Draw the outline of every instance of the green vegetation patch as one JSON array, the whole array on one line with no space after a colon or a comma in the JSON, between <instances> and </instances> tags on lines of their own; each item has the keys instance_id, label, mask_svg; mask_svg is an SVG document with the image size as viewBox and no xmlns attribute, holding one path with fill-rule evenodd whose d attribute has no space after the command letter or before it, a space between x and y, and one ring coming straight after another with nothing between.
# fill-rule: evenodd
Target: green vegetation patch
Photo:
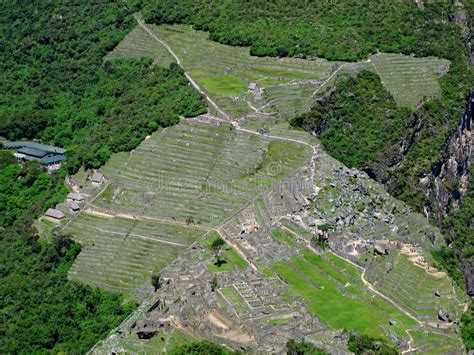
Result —
<instances>
[{"instance_id":1,"label":"green vegetation patch","mask_svg":"<svg viewBox=\"0 0 474 355\"><path fill-rule=\"evenodd\" d=\"M409 109L398 108L393 98L385 88L377 75L368 71L363 71L354 78L349 78L339 81L335 90L325 100L317 102L310 112L297 117L291 121L294 126L318 133L327 152L350 167L362 168L370 162L381 160L381 154L399 139L410 117Z\"/></svg>"},{"instance_id":2,"label":"green vegetation patch","mask_svg":"<svg viewBox=\"0 0 474 355\"><path fill-rule=\"evenodd\" d=\"M67 273L81 249L79 245L66 236L50 235L47 240L40 240L32 227L33 221L44 213L46 209L64 200L68 191L62 183L66 174L61 170L55 174L48 174L37 162L29 162L20 167L17 162L9 152L0 151L0 256L1 271L0 276L0 317L3 321L0 339L0 353L86 353L94 344L125 319L132 309L131 305L124 305L121 296L102 291L67 280ZM54 227L48 223L48 228Z\"/></svg>"},{"instance_id":3,"label":"green vegetation patch","mask_svg":"<svg viewBox=\"0 0 474 355\"><path fill-rule=\"evenodd\" d=\"M388 329L393 330L399 337L407 338L406 329L415 325L415 321L405 315L392 306L373 294L361 283L360 278L351 278L351 274L357 275L354 267L345 261L344 269L354 269L349 273L340 270L326 259L312 254L308 251L303 251L304 259L295 256L288 262L278 262L273 265L274 270L290 287L289 296L299 296L309 303L308 309L331 327L338 329L347 329L378 337L386 337ZM397 321L396 326L389 326L389 318Z\"/></svg>"},{"instance_id":4,"label":"green vegetation patch","mask_svg":"<svg viewBox=\"0 0 474 355\"><path fill-rule=\"evenodd\" d=\"M310 149L301 144L270 140L260 136L234 131L228 123L217 126L187 122L157 132L137 147L133 153L120 153L113 156L101 171L113 181L114 188L109 188L94 201L94 205L104 210L125 213L132 215L138 214L158 218L181 221L193 225L215 225L236 211L243 205L288 174L296 170L309 157Z\"/></svg>"},{"instance_id":5,"label":"green vegetation patch","mask_svg":"<svg viewBox=\"0 0 474 355\"><path fill-rule=\"evenodd\" d=\"M248 307L245 302L244 300L233 287L227 287L219 290L224 297L229 301L230 301L233 307L237 313L239 313L244 310L248 309Z\"/></svg>"},{"instance_id":6,"label":"green vegetation patch","mask_svg":"<svg viewBox=\"0 0 474 355\"><path fill-rule=\"evenodd\" d=\"M441 93L439 83L440 77L448 72L450 61L433 57L419 58L397 54L382 53L370 57L371 61L375 65L376 71L382 80L383 84L392 95L399 106L406 106L414 108L424 99L429 98L438 98Z\"/></svg>"},{"instance_id":7,"label":"green vegetation patch","mask_svg":"<svg viewBox=\"0 0 474 355\"><path fill-rule=\"evenodd\" d=\"M247 89L247 84L241 79L235 76L231 75L217 75L213 76L204 77L196 76L196 77L204 88L213 96L217 97L226 96L239 96L244 93Z\"/></svg>"},{"instance_id":8,"label":"green vegetation patch","mask_svg":"<svg viewBox=\"0 0 474 355\"><path fill-rule=\"evenodd\" d=\"M153 60L153 64L166 68L171 64L175 62L169 51L147 33L144 29L137 25L111 52L106 55L105 59L124 58L150 58Z\"/></svg>"},{"instance_id":9,"label":"green vegetation patch","mask_svg":"<svg viewBox=\"0 0 474 355\"><path fill-rule=\"evenodd\" d=\"M286 244L290 247L296 247L298 244L295 235L289 231L285 229L281 228L276 228L272 230L272 235L279 241Z\"/></svg>"},{"instance_id":10,"label":"green vegetation patch","mask_svg":"<svg viewBox=\"0 0 474 355\"><path fill-rule=\"evenodd\" d=\"M450 314L459 316L462 306L459 305L457 296L450 281L447 277L437 277L427 274L425 270L420 267L416 266L404 255L397 255L390 261L393 266L391 271L387 274L385 271L387 261L378 258L374 259L370 275L371 282L378 288L398 303L415 314L424 315L426 319L437 320L437 313L440 308L449 308ZM442 296L437 298L435 295L436 290L440 292Z\"/></svg>"}]
</instances>

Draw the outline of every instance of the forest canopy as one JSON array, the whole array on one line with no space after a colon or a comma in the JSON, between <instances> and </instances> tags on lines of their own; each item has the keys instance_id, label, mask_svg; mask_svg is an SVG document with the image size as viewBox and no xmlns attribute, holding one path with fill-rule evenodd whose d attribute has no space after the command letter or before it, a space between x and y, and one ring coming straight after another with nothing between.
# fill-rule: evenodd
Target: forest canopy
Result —
<instances>
[{"instance_id":1,"label":"forest canopy","mask_svg":"<svg viewBox=\"0 0 474 355\"><path fill-rule=\"evenodd\" d=\"M455 25L444 22L451 8L452 1L425 2L424 12L420 10L413 0L391 1L355 0L327 1L272 0L243 1L167 0L144 1L143 16L147 22L158 24L165 23L181 23L192 24L195 28L210 32L210 39L229 45L250 46L250 53L259 56L294 56L323 57L330 60L347 60L352 61L364 58L377 50L385 52L414 53L419 56L437 55L449 59L457 55L452 52L454 44L458 53L463 50L458 41L459 32Z\"/></svg>"},{"instance_id":2,"label":"forest canopy","mask_svg":"<svg viewBox=\"0 0 474 355\"><path fill-rule=\"evenodd\" d=\"M12 1L0 28L0 56L3 79L0 85L2 96L0 100L0 135L9 139L36 138L43 142L69 148L68 164L69 172L74 172L82 165L96 168L103 164L113 152L133 149L148 134L161 127L177 123L180 116L194 116L206 111L205 102L189 85L180 68L175 65L169 68L160 68L152 65L151 59L124 59L104 62L103 58L136 25L132 15L135 9L122 2L80 2L63 0L32 3Z\"/></svg>"}]
</instances>

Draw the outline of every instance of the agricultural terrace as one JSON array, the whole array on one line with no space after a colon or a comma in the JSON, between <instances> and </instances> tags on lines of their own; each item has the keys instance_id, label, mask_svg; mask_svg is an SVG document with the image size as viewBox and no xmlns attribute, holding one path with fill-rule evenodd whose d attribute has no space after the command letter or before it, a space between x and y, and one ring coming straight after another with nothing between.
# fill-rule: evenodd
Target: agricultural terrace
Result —
<instances>
[{"instance_id":1,"label":"agricultural terrace","mask_svg":"<svg viewBox=\"0 0 474 355\"><path fill-rule=\"evenodd\" d=\"M206 231L200 229L150 221L142 221L117 217L109 218L86 213L81 213L73 222L66 227L65 232L71 234L81 245L81 251L69 273L70 279L113 291L123 292L125 294L132 294L135 288L149 282L152 274L156 273L173 261L179 254Z\"/></svg>"},{"instance_id":2,"label":"agricultural terrace","mask_svg":"<svg viewBox=\"0 0 474 355\"><path fill-rule=\"evenodd\" d=\"M249 114L276 113L276 117L266 116L266 119L277 122L309 110L314 101L314 94L322 93L342 75L354 75L362 69L374 70L378 74L399 105L414 107L425 97L438 97L440 92L438 79L449 70L449 61L433 57L419 58L398 54L383 53L371 56L369 60L354 63L332 62L322 59L313 59L258 57L250 56L248 48L227 46L208 40L208 32L194 31L190 26L180 25L146 25L155 35L166 43L180 59L183 67L204 90L212 97L218 105L232 117L236 118L245 116ZM139 57L144 56L153 58L156 64L165 66L174 61L168 50L142 28L137 26L105 59L121 56ZM264 91L249 92L248 87L249 83L255 83Z\"/></svg>"},{"instance_id":3,"label":"agricultural terrace","mask_svg":"<svg viewBox=\"0 0 474 355\"><path fill-rule=\"evenodd\" d=\"M463 344L460 339L445 335L427 332L423 330L411 330L410 333L413 339L412 346L417 349L417 353L426 354L444 354L448 353L455 354L459 354L464 353L464 348Z\"/></svg>"},{"instance_id":4,"label":"agricultural terrace","mask_svg":"<svg viewBox=\"0 0 474 355\"><path fill-rule=\"evenodd\" d=\"M311 152L307 146L286 141L273 140L260 136L235 131L228 123L217 126L186 122L155 134L145 141L132 153L121 153L114 155L101 171L110 178L111 183L104 193L95 200L93 207L113 213L123 213L184 222L208 226L215 226L238 211L241 207L250 202L260 193L293 171L309 158Z\"/></svg>"},{"instance_id":5,"label":"agricultural terrace","mask_svg":"<svg viewBox=\"0 0 474 355\"><path fill-rule=\"evenodd\" d=\"M180 59L184 68L205 91L215 99L216 103L232 117L241 117L254 111L246 101L255 102L257 108L269 103L267 110L277 112L282 116L292 114L302 103L306 109L311 103L311 96L317 84L329 76L334 67L335 63L323 59L309 60L290 58L253 57L249 55L249 49L244 47L233 47L210 41L206 32L192 30L190 26L168 25L157 26L146 25L150 29L172 49ZM268 97L266 92L256 98L248 93L248 87L249 83L256 83L258 87L268 89ZM123 51L134 52L134 44L126 39L118 46ZM155 46L162 51L168 51L156 40ZM141 33L148 38L149 34Z\"/></svg>"},{"instance_id":6,"label":"agricultural terrace","mask_svg":"<svg viewBox=\"0 0 474 355\"><path fill-rule=\"evenodd\" d=\"M394 257L390 262L393 266L392 270L388 273L386 271L386 261L381 258L376 258L368 273L373 283L379 290L388 295L394 300L420 319L427 321L431 321L436 322L438 311L441 307L449 309L450 313L453 315L459 314L462 308L459 301L452 283L447 277L437 277L430 275L423 269L413 264L405 255L399 254ZM441 292L441 297L434 296L436 291Z\"/></svg>"},{"instance_id":7,"label":"agricultural terrace","mask_svg":"<svg viewBox=\"0 0 474 355\"><path fill-rule=\"evenodd\" d=\"M128 34L104 59L107 60L126 57L133 58L140 58L145 57L153 59L153 64L164 67L168 67L175 60L168 51L163 50L162 46L143 29L138 26Z\"/></svg>"},{"instance_id":8,"label":"agricultural terrace","mask_svg":"<svg viewBox=\"0 0 474 355\"><path fill-rule=\"evenodd\" d=\"M308 250L303 250L300 256L294 256L289 259L275 263L272 268L289 286L288 298L296 296L308 303L308 310L332 328L353 330L373 336L388 338L389 332L394 332L399 338L408 339L407 329L417 327L417 322L403 313L387 302L367 289L361 280L361 271L342 259L331 253L325 253L321 255L317 255ZM389 320L395 321L394 325L389 325Z\"/></svg>"},{"instance_id":9,"label":"agricultural terrace","mask_svg":"<svg viewBox=\"0 0 474 355\"><path fill-rule=\"evenodd\" d=\"M310 149L304 145L236 131L230 124L215 125L187 122L155 133L132 152L115 154L101 170L108 178L109 184L84 211L65 228L82 246L82 250L70 272L71 279L112 290L130 293L139 286L149 282L151 274L157 272L173 261L181 251L206 232L237 212L261 193L302 165L311 155ZM246 264L227 244L222 250L228 268L246 268ZM212 271L223 271L222 266Z\"/></svg>"},{"instance_id":10,"label":"agricultural terrace","mask_svg":"<svg viewBox=\"0 0 474 355\"><path fill-rule=\"evenodd\" d=\"M376 69L377 74L379 75L384 85L393 96L397 104L401 106L415 107L424 97L431 98L440 97L439 77L447 73L450 63L448 60L431 57L419 58L398 54L390 54L384 53L371 56L370 58Z\"/></svg>"}]
</instances>

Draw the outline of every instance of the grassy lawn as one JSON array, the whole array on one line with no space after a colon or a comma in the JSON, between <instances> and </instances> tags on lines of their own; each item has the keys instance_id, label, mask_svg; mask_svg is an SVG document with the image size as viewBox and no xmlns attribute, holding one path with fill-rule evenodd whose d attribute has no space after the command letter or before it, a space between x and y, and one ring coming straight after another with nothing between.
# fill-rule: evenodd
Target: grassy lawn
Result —
<instances>
[{"instance_id":1,"label":"grassy lawn","mask_svg":"<svg viewBox=\"0 0 474 355\"><path fill-rule=\"evenodd\" d=\"M280 220L283 225L297 234L298 234L307 239L311 239L312 238L312 234L308 231L300 226L289 220L285 218L283 218Z\"/></svg>"},{"instance_id":2,"label":"grassy lawn","mask_svg":"<svg viewBox=\"0 0 474 355\"><path fill-rule=\"evenodd\" d=\"M272 230L272 235L279 241L286 244L290 247L296 247L298 244L296 238L296 236L292 233L291 232L281 228L276 228Z\"/></svg>"},{"instance_id":3,"label":"grassy lawn","mask_svg":"<svg viewBox=\"0 0 474 355\"><path fill-rule=\"evenodd\" d=\"M220 291L232 304L237 312L239 312L248 309L243 299L237 292L233 287L225 287L227 288L220 289Z\"/></svg>"},{"instance_id":4,"label":"grassy lawn","mask_svg":"<svg viewBox=\"0 0 474 355\"><path fill-rule=\"evenodd\" d=\"M226 74L224 75L207 76L205 77L197 75L196 80L213 96L219 97L226 96L239 96L244 93L247 89L247 83L241 79L235 76Z\"/></svg>"},{"instance_id":5,"label":"grassy lawn","mask_svg":"<svg viewBox=\"0 0 474 355\"><path fill-rule=\"evenodd\" d=\"M308 310L317 316L331 327L337 329L349 329L373 336L381 336L386 337L384 329L389 327L388 320L393 318L399 321L394 331L401 336L407 337L404 328L415 325L413 321L391 306L371 294L365 300L350 296L351 292L359 297L364 297L364 292L354 287L347 287L347 295L333 282L318 272L311 264L320 268L339 281L349 281L346 277L328 265L318 256L313 257L305 251L305 256L309 261L294 256L290 262L278 262L273 265L274 269L290 287L289 296L299 296L309 302ZM377 300L372 303L370 299Z\"/></svg>"},{"instance_id":6,"label":"grassy lawn","mask_svg":"<svg viewBox=\"0 0 474 355\"><path fill-rule=\"evenodd\" d=\"M245 269L248 265L246 261L240 257L234 249L229 246L228 246L224 252L225 257L228 262L233 264L237 266L237 268L241 269Z\"/></svg>"},{"instance_id":7,"label":"grassy lawn","mask_svg":"<svg viewBox=\"0 0 474 355\"><path fill-rule=\"evenodd\" d=\"M233 271L235 265L226 261L222 262L220 265L216 265L214 261L207 265L209 270L216 273L219 272L228 272Z\"/></svg>"},{"instance_id":8,"label":"grassy lawn","mask_svg":"<svg viewBox=\"0 0 474 355\"><path fill-rule=\"evenodd\" d=\"M221 263L219 266L215 264L214 260L208 265L208 269L213 272L233 271L235 266L239 269L245 269L248 265L246 261L240 257L236 251L232 247L226 244L221 248L221 257L225 262ZM210 248L212 243L216 238L220 238L217 232L213 232L211 235L201 241L201 244L209 248Z\"/></svg>"},{"instance_id":9,"label":"grassy lawn","mask_svg":"<svg viewBox=\"0 0 474 355\"><path fill-rule=\"evenodd\" d=\"M429 354L441 354L449 352L455 353L456 348L462 347L462 344L460 340L453 339L449 337L440 334L430 333L420 330L414 330L409 332L414 340L412 345L417 348L427 346L429 347L424 350L424 353Z\"/></svg>"},{"instance_id":10,"label":"grassy lawn","mask_svg":"<svg viewBox=\"0 0 474 355\"><path fill-rule=\"evenodd\" d=\"M263 67L262 66L258 67L249 68L250 73L256 73L264 76L265 77L278 77L288 79L317 79L321 77L321 74L306 72L285 70L280 68L274 67Z\"/></svg>"},{"instance_id":11,"label":"grassy lawn","mask_svg":"<svg viewBox=\"0 0 474 355\"><path fill-rule=\"evenodd\" d=\"M271 141L265 154L263 157L262 166L263 171L269 174L276 176L283 176L287 169L284 165L288 162L292 160L296 156L304 156L306 147L301 144L286 141L274 140Z\"/></svg>"},{"instance_id":12,"label":"grassy lawn","mask_svg":"<svg viewBox=\"0 0 474 355\"><path fill-rule=\"evenodd\" d=\"M278 326L286 324L292 320L291 316L286 318L272 319L270 320L270 324L275 327Z\"/></svg>"}]
</instances>

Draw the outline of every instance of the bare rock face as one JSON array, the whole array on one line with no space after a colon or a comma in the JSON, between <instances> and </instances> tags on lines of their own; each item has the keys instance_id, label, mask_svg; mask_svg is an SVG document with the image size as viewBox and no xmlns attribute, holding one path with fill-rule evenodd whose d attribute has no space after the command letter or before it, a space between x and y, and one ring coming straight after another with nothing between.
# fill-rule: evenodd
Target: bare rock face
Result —
<instances>
[{"instance_id":1,"label":"bare rock face","mask_svg":"<svg viewBox=\"0 0 474 355\"><path fill-rule=\"evenodd\" d=\"M473 258L469 259L462 259L461 262L461 268L463 272L465 277L466 289L467 293L470 297L474 297L474 262Z\"/></svg>"},{"instance_id":2,"label":"bare rock face","mask_svg":"<svg viewBox=\"0 0 474 355\"><path fill-rule=\"evenodd\" d=\"M440 308L438 312L438 319L445 322L451 322L451 318L448 309L444 308Z\"/></svg>"}]
</instances>

